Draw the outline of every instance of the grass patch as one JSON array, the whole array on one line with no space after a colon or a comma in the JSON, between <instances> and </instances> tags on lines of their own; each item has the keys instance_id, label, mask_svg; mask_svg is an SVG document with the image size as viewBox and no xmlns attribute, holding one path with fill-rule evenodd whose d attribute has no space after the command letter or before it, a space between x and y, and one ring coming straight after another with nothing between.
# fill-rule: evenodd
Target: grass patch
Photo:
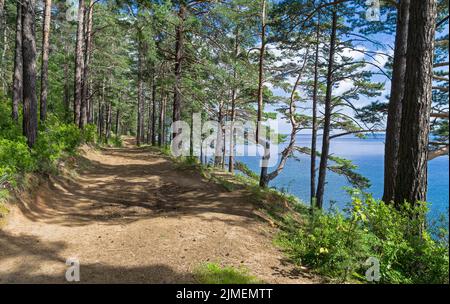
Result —
<instances>
[{"instance_id":1,"label":"grass patch","mask_svg":"<svg viewBox=\"0 0 450 304\"><path fill-rule=\"evenodd\" d=\"M201 266L193 273L197 281L202 284L259 284L264 282L249 274L248 270L244 268L236 268L229 266L221 266L215 263L208 263Z\"/></svg>"}]
</instances>

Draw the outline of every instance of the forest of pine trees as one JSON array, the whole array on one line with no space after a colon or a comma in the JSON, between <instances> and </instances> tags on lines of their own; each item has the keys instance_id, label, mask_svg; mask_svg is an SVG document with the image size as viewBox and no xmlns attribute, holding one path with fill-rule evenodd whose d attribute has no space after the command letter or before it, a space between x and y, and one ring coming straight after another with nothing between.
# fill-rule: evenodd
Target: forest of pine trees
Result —
<instances>
[{"instance_id":1,"label":"forest of pine trees","mask_svg":"<svg viewBox=\"0 0 450 304\"><path fill-rule=\"evenodd\" d=\"M0 181L23 170L41 170L42 159L57 158L54 151L46 148L59 139L79 133L80 139L73 147L93 139L98 145L121 144L123 138L133 137L138 147L152 146L167 149L180 130L171 129L172 123L181 120L193 125L194 114L199 113L202 121L215 121L224 135L226 123L281 121L288 126L290 134L278 134L284 146L274 167L262 166L259 172L248 173L265 190L284 170L288 160L300 154L308 156L310 183L293 186L308 189L310 200L306 203L314 209L324 209L330 171L343 176L355 190L366 191L369 181L350 160L335 156L330 150L335 139L350 135L364 138L371 134L385 133L383 196L377 197L395 210L403 210L406 205L416 207L427 201L428 181L428 162L439 157L448 157L449 142L448 123L448 0L402 0L378 1L380 22L366 17L373 8L363 0L202 0L143 1L137 0L79 0L75 1L41 0L0 0L0 142L6 151L17 143L26 143L31 156L39 160L36 165L22 165L22 161L9 161L16 156L0 152ZM213 158L206 157L203 144L199 156L195 157L191 142L191 158L201 165L217 167L233 174L250 170L235 159L236 145L231 134L229 140L220 134L215 142ZM271 142L260 135L261 131L257 126L255 139L264 152L260 157L263 164L273 157L269 152ZM297 141L300 134L310 134L312 143L306 148Z\"/></svg>"}]
</instances>

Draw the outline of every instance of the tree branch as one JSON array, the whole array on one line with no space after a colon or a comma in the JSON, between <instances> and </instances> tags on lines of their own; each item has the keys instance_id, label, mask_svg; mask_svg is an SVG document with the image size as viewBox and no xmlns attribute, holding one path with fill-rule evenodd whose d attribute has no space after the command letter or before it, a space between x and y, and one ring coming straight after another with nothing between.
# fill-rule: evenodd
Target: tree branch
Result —
<instances>
[{"instance_id":1,"label":"tree branch","mask_svg":"<svg viewBox=\"0 0 450 304\"><path fill-rule=\"evenodd\" d=\"M354 130L356 131L351 131L337 134L333 135L330 136L330 140L335 138L340 137L347 135L353 134L364 133L384 132L386 131L384 130Z\"/></svg>"}]
</instances>

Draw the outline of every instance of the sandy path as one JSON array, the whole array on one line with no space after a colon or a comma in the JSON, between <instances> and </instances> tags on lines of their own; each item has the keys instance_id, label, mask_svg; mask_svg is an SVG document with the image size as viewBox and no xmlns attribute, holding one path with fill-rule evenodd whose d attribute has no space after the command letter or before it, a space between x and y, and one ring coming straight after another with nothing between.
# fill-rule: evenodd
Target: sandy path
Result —
<instances>
[{"instance_id":1,"label":"sandy path","mask_svg":"<svg viewBox=\"0 0 450 304\"><path fill-rule=\"evenodd\" d=\"M231 193L212 183L202 180L198 174L177 170L174 164L155 153L129 146L122 149L109 149L101 151L86 151L79 165L79 176L73 179L59 177L40 187L36 194L12 207L5 226L0 231L0 283L19 282L65 282L66 258L77 257L81 265L81 283L176 283L195 282L191 272L199 265L208 261L235 266L244 265L254 275L269 283L310 283L311 279L295 270L283 261L283 255L272 244L273 232L269 226L254 215L253 206L246 199L248 193L237 191Z\"/></svg>"}]
</instances>

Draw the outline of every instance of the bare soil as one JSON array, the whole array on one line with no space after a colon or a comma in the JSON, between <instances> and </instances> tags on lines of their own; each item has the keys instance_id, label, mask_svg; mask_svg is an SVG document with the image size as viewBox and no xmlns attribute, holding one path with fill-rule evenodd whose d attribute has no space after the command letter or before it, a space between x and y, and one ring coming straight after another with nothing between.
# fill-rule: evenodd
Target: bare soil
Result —
<instances>
[{"instance_id":1,"label":"bare soil","mask_svg":"<svg viewBox=\"0 0 450 304\"><path fill-rule=\"evenodd\" d=\"M76 176L53 177L39 187L37 191L23 195L12 207L5 224L0 231L0 283L65 283L66 262L67 258L79 258L82 283L195 283L194 270L205 262L215 262L223 265L247 268L251 274L268 283L316 283L312 276L295 268L285 260L282 253L273 245L274 229L256 215L256 209L245 189L229 192L219 185L202 179L198 173L180 170L173 162L158 153L135 147L129 142L125 148L96 150L84 149L83 155L77 162Z\"/></svg>"}]
</instances>

